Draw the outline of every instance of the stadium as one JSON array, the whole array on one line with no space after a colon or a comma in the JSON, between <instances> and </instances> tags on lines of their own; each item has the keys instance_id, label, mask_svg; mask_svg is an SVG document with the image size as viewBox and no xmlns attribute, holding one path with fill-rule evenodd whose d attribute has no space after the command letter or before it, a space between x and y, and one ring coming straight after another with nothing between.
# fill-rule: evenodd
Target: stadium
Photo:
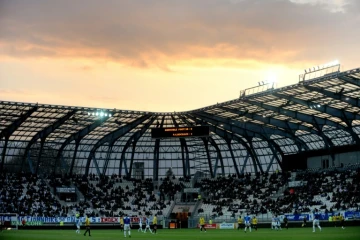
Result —
<instances>
[{"instance_id":1,"label":"stadium","mask_svg":"<svg viewBox=\"0 0 360 240\"><path fill-rule=\"evenodd\" d=\"M282 240L360 240L360 64L359 46L360 38L360 0L120 0L65 0L57 1L31 0L0 0L0 240L72 240L91 238L101 240L129 238L141 240L237 240L242 237L251 240L277 239Z\"/></svg>"},{"instance_id":2,"label":"stadium","mask_svg":"<svg viewBox=\"0 0 360 240\"><path fill-rule=\"evenodd\" d=\"M157 216L159 228L196 228L200 217L205 218L207 228L236 229L238 225L238 217L256 216L260 227L270 228L273 216L288 217L290 226L299 227L305 216L310 222L317 213L323 225L341 224L339 218L346 218L346 226L358 225L360 200L359 188L360 174L360 117L359 112L360 68L342 72L338 71L338 63L321 68L332 73L313 78L310 71L300 77L299 83L281 88L275 88L273 83L261 83L254 89L241 91L240 98L198 109L182 112L147 112L113 109L100 109L2 101L0 105L1 119L1 205L0 210L4 228L58 228L61 221L62 227L73 229L77 214L90 217L93 228L119 228L120 216L132 217L133 228L138 228L138 219L147 216ZM328 221L334 217L334 223Z\"/></svg>"}]
</instances>

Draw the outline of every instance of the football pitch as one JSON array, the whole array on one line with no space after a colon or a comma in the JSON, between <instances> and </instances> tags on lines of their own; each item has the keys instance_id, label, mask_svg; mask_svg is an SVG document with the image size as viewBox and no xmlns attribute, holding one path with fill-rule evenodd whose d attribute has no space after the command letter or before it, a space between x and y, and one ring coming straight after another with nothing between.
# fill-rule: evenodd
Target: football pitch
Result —
<instances>
[{"instance_id":1,"label":"football pitch","mask_svg":"<svg viewBox=\"0 0 360 240\"><path fill-rule=\"evenodd\" d=\"M240 230L229 230L211 229L206 232L201 232L197 229L159 229L158 234L142 233L135 230L131 230L131 239L148 240L233 240L237 240L241 238L245 239L264 240L276 239L277 240L309 240L313 239L320 240L322 239L327 240L338 240L343 239L356 240L360 240L360 227L348 227L345 229L329 227L330 228L323 228L322 233L317 230L314 234L311 228L295 228L287 230L277 231L269 229L258 229L260 230L245 233ZM117 230L95 230L97 229L91 231L91 237L87 236L83 236L84 230L81 230L81 234L76 234L74 230L6 230L0 233L0 240L66 240L89 239L99 239L103 240L114 239L124 239L123 231ZM129 239L128 235L126 239Z\"/></svg>"}]
</instances>

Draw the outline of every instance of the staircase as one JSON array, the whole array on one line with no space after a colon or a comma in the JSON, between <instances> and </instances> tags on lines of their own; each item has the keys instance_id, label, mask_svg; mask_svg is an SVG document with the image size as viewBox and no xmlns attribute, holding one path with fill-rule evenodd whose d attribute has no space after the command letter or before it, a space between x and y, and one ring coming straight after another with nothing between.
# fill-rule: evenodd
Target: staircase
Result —
<instances>
[{"instance_id":1,"label":"staircase","mask_svg":"<svg viewBox=\"0 0 360 240\"><path fill-rule=\"evenodd\" d=\"M202 200L198 200L200 201L197 201L193 210L193 216L196 215L197 215L199 207L201 206L202 202Z\"/></svg>"},{"instance_id":2,"label":"staircase","mask_svg":"<svg viewBox=\"0 0 360 240\"><path fill-rule=\"evenodd\" d=\"M174 209L174 208L176 204L176 202L174 201L172 201L170 208L166 216L164 217L169 218Z\"/></svg>"},{"instance_id":3,"label":"staircase","mask_svg":"<svg viewBox=\"0 0 360 240\"><path fill-rule=\"evenodd\" d=\"M279 198L279 197L285 195L283 194L284 192L288 187L288 183L286 183L286 184L279 188L276 193L274 193L271 197L272 200L275 200Z\"/></svg>"},{"instance_id":4,"label":"staircase","mask_svg":"<svg viewBox=\"0 0 360 240\"><path fill-rule=\"evenodd\" d=\"M77 200L80 201L85 201L85 198L81 191L78 189L76 185L71 182L71 185L70 186L76 189L75 190L77 196Z\"/></svg>"}]
</instances>

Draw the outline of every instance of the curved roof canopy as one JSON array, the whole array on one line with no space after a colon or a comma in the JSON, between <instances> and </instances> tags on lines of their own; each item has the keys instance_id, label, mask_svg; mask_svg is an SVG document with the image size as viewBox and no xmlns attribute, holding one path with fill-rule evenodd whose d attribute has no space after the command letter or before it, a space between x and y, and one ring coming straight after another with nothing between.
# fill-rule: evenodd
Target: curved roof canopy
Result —
<instances>
[{"instance_id":1,"label":"curved roof canopy","mask_svg":"<svg viewBox=\"0 0 360 240\"><path fill-rule=\"evenodd\" d=\"M249 95L244 95L237 99L190 111L165 113L110 109L98 109L83 107L74 107L0 101L0 169L30 170L34 172L51 172L115 174L158 178L165 175L170 168L176 176L190 176L200 171L211 176L219 174L237 174L247 172L259 172L274 171L282 167L283 156L317 150L326 150L330 153L339 146L352 145L360 145L360 102L360 68L300 82L296 84L278 89L272 89ZM150 128L161 127L183 127L198 125L209 125L211 133L209 138L157 139L152 139Z\"/></svg>"}]
</instances>

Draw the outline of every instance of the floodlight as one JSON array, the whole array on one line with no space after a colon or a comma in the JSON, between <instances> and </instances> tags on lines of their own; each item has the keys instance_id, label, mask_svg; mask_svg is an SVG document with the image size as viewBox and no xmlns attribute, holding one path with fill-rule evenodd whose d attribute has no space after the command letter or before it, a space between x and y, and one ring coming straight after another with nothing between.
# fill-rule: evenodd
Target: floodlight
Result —
<instances>
[{"instance_id":1,"label":"floodlight","mask_svg":"<svg viewBox=\"0 0 360 240\"><path fill-rule=\"evenodd\" d=\"M96 112L96 116L100 115L98 114L100 113Z\"/></svg>"},{"instance_id":2,"label":"floodlight","mask_svg":"<svg viewBox=\"0 0 360 240\"><path fill-rule=\"evenodd\" d=\"M320 109L321 105L320 104L317 105Z\"/></svg>"},{"instance_id":3,"label":"floodlight","mask_svg":"<svg viewBox=\"0 0 360 240\"><path fill-rule=\"evenodd\" d=\"M104 114L103 112L100 112L100 115L101 117L105 115Z\"/></svg>"},{"instance_id":4,"label":"floodlight","mask_svg":"<svg viewBox=\"0 0 360 240\"><path fill-rule=\"evenodd\" d=\"M88 114L89 115L91 115L89 111Z\"/></svg>"},{"instance_id":5,"label":"floodlight","mask_svg":"<svg viewBox=\"0 0 360 240\"><path fill-rule=\"evenodd\" d=\"M106 116L104 117L107 117L107 113L103 114Z\"/></svg>"},{"instance_id":6,"label":"floodlight","mask_svg":"<svg viewBox=\"0 0 360 240\"><path fill-rule=\"evenodd\" d=\"M109 118L110 117L113 115L109 114Z\"/></svg>"}]
</instances>

